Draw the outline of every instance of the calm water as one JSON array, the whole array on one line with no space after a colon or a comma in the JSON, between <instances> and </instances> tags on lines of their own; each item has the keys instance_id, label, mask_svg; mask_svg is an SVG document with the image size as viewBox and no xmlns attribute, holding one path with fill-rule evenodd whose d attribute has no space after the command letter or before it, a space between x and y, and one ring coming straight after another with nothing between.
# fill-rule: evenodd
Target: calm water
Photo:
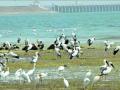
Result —
<instances>
[{"instance_id":1,"label":"calm water","mask_svg":"<svg viewBox=\"0 0 120 90\"><path fill-rule=\"evenodd\" d=\"M28 38L33 41L33 40L40 39L45 41L43 42L47 42L52 41L60 34L63 33L68 36L70 36L72 32L76 32L78 37L79 37L79 40L83 41L83 42L90 37L95 36L98 41L107 39L119 41L120 39L120 12L103 12L101 13L47 13L29 14L25 14L7 15L1 15L0 18L0 41L10 40L11 41L16 41L16 39L20 36L23 40L27 38ZM35 29L35 30L33 29L34 27Z\"/></svg>"}]
</instances>

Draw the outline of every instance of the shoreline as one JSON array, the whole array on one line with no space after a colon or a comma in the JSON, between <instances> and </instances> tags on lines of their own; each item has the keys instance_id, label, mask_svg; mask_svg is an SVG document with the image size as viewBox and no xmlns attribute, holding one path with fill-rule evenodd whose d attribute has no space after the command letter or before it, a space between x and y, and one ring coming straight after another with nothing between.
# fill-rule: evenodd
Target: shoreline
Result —
<instances>
[{"instance_id":1,"label":"shoreline","mask_svg":"<svg viewBox=\"0 0 120 90\"><path fill-rule=\"evenodd\" d=\"M55 13L46 8L35 6L0 6L0 15L14 14L19 14L32 13Z\"/></svg>"}]
</instances>

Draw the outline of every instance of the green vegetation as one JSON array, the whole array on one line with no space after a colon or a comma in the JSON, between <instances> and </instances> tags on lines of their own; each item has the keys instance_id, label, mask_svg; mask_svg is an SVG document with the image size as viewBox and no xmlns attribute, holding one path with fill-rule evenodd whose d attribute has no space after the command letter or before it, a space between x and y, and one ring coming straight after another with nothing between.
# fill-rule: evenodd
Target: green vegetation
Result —
<instances>
[{"instance_id":1,"label":"green vegetation","mask_svg":"<svg viewBox=\"0 0 120 90\"><path fill-rule=\"evenodd\" d=\"M109 50L110 51L106 53L104 50L104 48L100 48L98 47L94 49L88 49L87 47L83 47L82 50L84 53L79 58L75 58L72 60L70 60L67 53L63 51L62 52L62 57L61 59L56 57L55 54L56 53L52 50L47 50L39 51L40 53L39 62L38 60L36 68L42 68L57 67L61 65L67 64L68 65L73 68L79 66L87 66L88 68L91 67L98 67L101 65L103 65L103 59L105 59L105 58L112 62L115 66L115 70L110 73L110 75L117 74L113 77L119 77L120 54L119 52L116 56L113 56L112 53L113 49ZM29 84L28 83L18 84L20 83L15 84L5 83L0 83L0 90L84 90L83 87L83 80L79 79L72 79L68 80L70 84L70 87L68 88L64 88L63 79L45 79L42 84L40 83L35 83L33 82ZM101 81L97 82L94 87L91 87L91 84L88 86L86 90L120 90L120 85L119 87L120 81L119 79L114 79L116 80L108 81ZM33 65L26 61L19 61L14 63L9 61L7 65L10 67L10 72L13 72L17 70L18 68L29 69L32 67L32 66ZM36 51L30 51L27 53L23 51L19 50L21 51L13 51L15 52L22 57L32 57ZM96 70L96 75L98 75L98 73ZM3 52L7 52L5 51L0 51Z\"/></svg>"}]
</instances>

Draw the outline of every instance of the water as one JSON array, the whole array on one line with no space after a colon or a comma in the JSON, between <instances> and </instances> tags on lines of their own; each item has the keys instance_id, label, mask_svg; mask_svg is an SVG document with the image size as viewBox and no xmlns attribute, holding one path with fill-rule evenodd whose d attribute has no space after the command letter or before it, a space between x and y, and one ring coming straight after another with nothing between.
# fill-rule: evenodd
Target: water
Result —
<instances>
[{"instance_id":1,"label":"water","mask_svg":"<svg viewBox=\"0 0 120 90\"><path fill-rule=\"evenodd\" d=\"M47 76L42 79L46 80L44 79L49 79L53 80L54 78L54 80L61 79L64 77L65 78L68 80L70 79L73 80L71 79L75 80L74 79L83 81L87 72L88 72L88 68L92 70L91 72L92 74L90 78L91 82L95 76L99 74L98 73L99 67L93 66L88 66L90 67L86 66L76 66L72 67L66 68L64 69L66 70L59 72L57 68L59 67L53 67L38 69L35 70L34 75L30 76L33 77L31 80L34 81L36 80L34 79L36 74L45 73L47 73ZM119 74L114 71L113 70L113 74L112 72L111 75L106 77L106 80L104 79L101 80L104 81L118 81L120 79ZM16 80L14 72L10 72L10 75L8 77L4 78L0 78L0 82L10 82L15 83L17 82L12 82ZM25 70L26 72L29 70ZM23 78L20 79L23 80Z\"/></svg>"},{"instance_id":2,"label":"water","mask_svg":"<svg viewBox=\"0 0 120 90\"><path fill-rule=\"evenodd\" d=\"M74 32L77 34L77 35L80 41L85 42L90 37L91 37L95 36L98 41L109 39L107 40L114 40L117 42L119 42L120 34L120 20L119 15L120 17L120 12L113 12L89 13L85 12L87 13L46 13L28 14L19 14L11 15L13 14L7 15L0 15L0 41L2 41L2 42L7 40L12 41L16 41L18 37L21 37L24 41L24 39L28 38L33 41L37 39L40 39L47 43L54 41L55 38L62 33L69 37L73 31Z\"/></svg>"}]
</instances>

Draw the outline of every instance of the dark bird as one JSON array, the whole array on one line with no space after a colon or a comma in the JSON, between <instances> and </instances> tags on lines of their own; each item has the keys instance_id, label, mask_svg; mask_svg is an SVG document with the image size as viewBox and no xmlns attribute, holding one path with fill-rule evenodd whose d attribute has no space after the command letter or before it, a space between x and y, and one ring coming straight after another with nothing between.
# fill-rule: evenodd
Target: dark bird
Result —
<instances>
[{"instance_id":1,"label":"dark bird","mask_svg":"<svg viewBox=\"0 0 120 90\"><path fill-rule=\"evenodd\" d=\"M95 40L95 37L88 39L87 43L88 43L89 46L91 46Z\"/></svg>"},{"instance_id":2,"label":"dark bird","mask_svg":"<svg viewBox=\"0 0 120 90\"><path fill-rule=\"evenodd\" d=\"M120 49L120 46L116 46L116 47L113 52L113 55L116 55Z\"/></svg>"}]
</instances>

